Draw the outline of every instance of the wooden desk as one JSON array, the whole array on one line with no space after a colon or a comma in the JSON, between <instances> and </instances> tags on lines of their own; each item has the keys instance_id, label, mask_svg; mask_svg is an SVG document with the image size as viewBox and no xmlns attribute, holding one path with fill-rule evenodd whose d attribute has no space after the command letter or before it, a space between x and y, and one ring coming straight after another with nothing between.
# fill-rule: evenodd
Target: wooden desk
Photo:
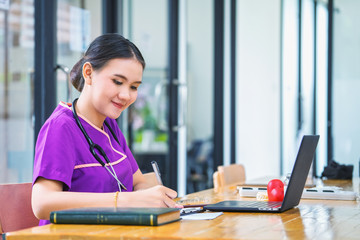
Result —
<instances>
[{"instance_id":1,"label":"wooden desk","mask_svg":"<svg viewBox=\"0 0 360 240\"><path fill-rule=\"evenodd\" d=\"M356 201L314 200L308 200L302 199L298 207L279 214L263 213L226 213L213 220L203 220L197 221L185 220L157 227L129 226L99 225L60 225L52 224L9 233L5 236L7 240L34 239L38 240L59 239L63 240L68 239L94 239L98 240L103 239L358 239L360 236L360 203ZM211 189L188 195L187 199L211 199L211 203L227 199L240 199L244 200L252 198L241 198L236 191L236 186L231 186L216 190ZM328 181L326 185L335 185L345 187L343 189L359 191L359 183L352 181Z\"/></svg>"}]
</instances>

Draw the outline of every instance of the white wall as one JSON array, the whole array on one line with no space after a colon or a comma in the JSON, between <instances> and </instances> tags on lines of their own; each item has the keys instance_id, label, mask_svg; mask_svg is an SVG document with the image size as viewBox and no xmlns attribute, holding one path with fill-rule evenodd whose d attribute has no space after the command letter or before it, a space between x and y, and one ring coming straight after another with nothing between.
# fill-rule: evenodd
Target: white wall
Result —
<instances>
[{"instance_id":1,"label":"white wall","mask_svg":"<svg viewBox=\"0 0 360 240\"><path fill-rule=\"evenodd\" d=\"M245 165L246 171L247 179L251 179L264 176L276 176L280 174L279 168L280 164L280 14L280 0L269 1L267 0L239 0L237 6L237 90L237 97L236 101L237 107L236 119L238 128L236 133L237 145L237 162Z\"/></svg>"}]
</instances>

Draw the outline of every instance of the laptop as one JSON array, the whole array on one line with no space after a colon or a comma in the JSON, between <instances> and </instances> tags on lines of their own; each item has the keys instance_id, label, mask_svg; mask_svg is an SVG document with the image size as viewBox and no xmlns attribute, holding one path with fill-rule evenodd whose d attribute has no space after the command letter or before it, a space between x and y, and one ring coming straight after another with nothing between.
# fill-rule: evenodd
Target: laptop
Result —
<instances>
[{"instance_id":1,"label":"laptop","mask_svg":"<svg viewBox=\"0 0 360 240\"><path fill-rule=\"evenodd\" d=\"M319 137L318 135L305 135L302 139L296 159L284 197L283 201L279 202L261 201L240 201L234 200L222 201L215 204L211 204L204 206L204 210L216 211L239 212L283 212L292 208L298 205L300 201L312 161L314 157Z\"/></svg>"}]
</instances>

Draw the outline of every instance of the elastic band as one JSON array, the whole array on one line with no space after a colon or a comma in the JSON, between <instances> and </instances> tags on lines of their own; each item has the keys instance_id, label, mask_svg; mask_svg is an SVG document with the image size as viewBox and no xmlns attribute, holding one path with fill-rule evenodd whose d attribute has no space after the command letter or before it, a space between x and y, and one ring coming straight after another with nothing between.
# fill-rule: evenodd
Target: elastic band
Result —
<instances>
[{"instance_id":1,"label":"elastic band","mask_svg":"<svg viewBox=\"0 0 360 240\"><path fill-rule=\"evenodd\" d=\"M117 202L119 191L117 191L116 193L115 191L114 200L114 205L116 209L117 207Z\"/></svg>"}]
</instances>

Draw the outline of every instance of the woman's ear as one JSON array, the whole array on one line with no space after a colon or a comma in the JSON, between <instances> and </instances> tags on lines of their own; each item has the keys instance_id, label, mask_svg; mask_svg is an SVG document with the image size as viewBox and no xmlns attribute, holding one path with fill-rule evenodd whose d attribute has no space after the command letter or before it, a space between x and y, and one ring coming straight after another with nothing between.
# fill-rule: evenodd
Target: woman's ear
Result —
<instances>
[{"instance_id":1,"label":"woman's ear","mask_svg":"<svg viewBox=\"0 0 360 240\"><path fill-rule=\"evenodd\" d=\"M83 64L82 73L85 83L85 84L90 85L92 84L92 74L93 70L91 64L88 62L87 62Z\"/></svg>"}]
</instances>

